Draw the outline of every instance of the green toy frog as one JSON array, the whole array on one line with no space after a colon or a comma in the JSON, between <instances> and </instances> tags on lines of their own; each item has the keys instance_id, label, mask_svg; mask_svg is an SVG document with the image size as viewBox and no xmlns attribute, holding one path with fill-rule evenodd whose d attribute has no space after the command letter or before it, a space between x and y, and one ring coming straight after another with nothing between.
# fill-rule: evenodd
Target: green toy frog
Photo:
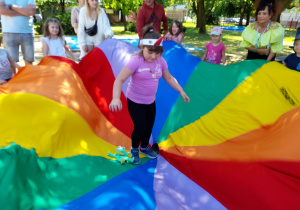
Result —
<instances>
[{"instance_id":1,"label":"green toy frog","mask_svg":"<svg viewBox=\"0 0 300 210\"><path fill-rule=\"evenodd\" d=\"M118 148L116 150L115 154L109 153L106 154L111 157L116 158L116 160L122 164L125 162L129 163L133 163L134 158L130 158L127 156L131 153L125 151L125 147L118 146Z\"/></svg>"}]
</instances>

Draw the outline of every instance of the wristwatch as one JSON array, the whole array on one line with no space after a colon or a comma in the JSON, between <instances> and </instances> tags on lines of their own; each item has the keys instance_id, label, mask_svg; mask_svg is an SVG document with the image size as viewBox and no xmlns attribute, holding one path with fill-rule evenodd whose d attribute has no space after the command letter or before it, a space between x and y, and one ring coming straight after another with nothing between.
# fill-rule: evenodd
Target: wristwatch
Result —
<instances>
[{"instance_id":1,"label":"wristwatch","mask_svg":"<svg viewBox=\"0 0 300 210\"><path fill-rule=\"evenodd\" d=\"M12 9L12 4L8 4L8 7L11 11Z\"/></svg>"}]
</instances>

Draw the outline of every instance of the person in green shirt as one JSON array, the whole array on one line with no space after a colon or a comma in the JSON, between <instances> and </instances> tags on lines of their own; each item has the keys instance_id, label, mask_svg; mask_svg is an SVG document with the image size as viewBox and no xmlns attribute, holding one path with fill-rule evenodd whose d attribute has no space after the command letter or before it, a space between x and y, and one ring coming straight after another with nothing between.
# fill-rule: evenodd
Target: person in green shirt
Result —
<instances>
[{"instance_id":1,"label":"person in green shirt","mask_svg":"<svg viewBox=\"0 0 300 210\"><path fill-rule=\"evenodd\" d=\"M262 59L266 60L271 61L275 60L276 53L277 53L283 50L283 44L284 30L280 23L273 21L272 20L276 12L275 10L276 6L275 4L275 0L262 0L259 5L256 11L256 21L248 25L245 29L242 34L243 39L240 45L240 47L246 48L248 50L247 59Z\"/></svg>"}]
</instances>

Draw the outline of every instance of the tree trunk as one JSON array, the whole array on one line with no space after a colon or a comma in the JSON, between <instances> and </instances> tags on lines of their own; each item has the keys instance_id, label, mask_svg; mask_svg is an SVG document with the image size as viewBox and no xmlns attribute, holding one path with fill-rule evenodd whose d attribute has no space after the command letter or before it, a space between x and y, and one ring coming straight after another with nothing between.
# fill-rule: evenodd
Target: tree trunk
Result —
<instances>
[{"instance_id":1,"label":"tree trunk","mask_svg":"<svg viewBox=\"0 0 300 210\"><path fill-rule=\"evenodd\" d=\"M65 6L64 8L65 4L65 0L60 0L61 12L63 13L61 14L65 13Z\"/></svg>"},{"instance_id":2,"label":"tree trunk","mask_svg":"<svg viewBox=\"0 0 300 210\"><path fill-rule=\"evenodd\" d=\"M126 18L122 9L121 10L121 20L123 23L124 27L124 31L127 31L127 23Z\"/></svg>"},{"instance_id":3,"label":"tree trunk","mask_svg":"<svg viewBox=\"0 0 300 210\"><path fill-rule=\"evenodd\" d=\"M250 25L249 24L250 20L250 12L247 13L246 26Z\"/></svg>"},{"instance_id":4,"label":"tree trunk","mask_svg":"<svg viewBox=\"0 0 300 210\"><path fill-rule=\"evenodd\" d=\"M197 9L198 9L197 22L199 21L199 33L202 34L206 34L205 16L204 0L198 0Z\"/></svg>"},{"instance_id":5,"label":"tree trunk","mask_svg":"<svg viewBox=\"0 0 300 210\"><path fill-rule=\"evenodd\" d=\"M193 0L192 4L192 8L195 14L196 14L197 20L196 27L199 28L199 33L201 33L206 34L205 17L204 0L198 0L197 5L196 6L196 2L197 0Z\"/></svg>"},{"instance_id":6,"label":"tree trunk","mask_svg":"<svg viewBox=\"0 0 300 210\"><path fill-rule=\"evenodd\" d=\"M194 0L192 3L192 7L193 11L196 15L196 27L199 28L199 18L198 11L196 6L196 2L195 4L196 0Z\"/></svg>"},{"instance_id":7,"label":"tree trunk","mask_svg":"<svg viewBox=\"0 0 300 210\"><path fill-rule=\"evenodd\" d=\"M244 16L244 8L242 8L241 11L240 15L239 26L242 26L243 25L243 21L242 23Z\"/></svg>"},{"instance_id":8,"label":"tree trunk","mask_svg":"<svg viewBox=\"0 0 300 210\"><path fill-rule=\"evenodd\" d=\"M278 14L277 19L276 21L280 23L280 18L281 14L282 13Z\"/></svg>"}]
</instances>

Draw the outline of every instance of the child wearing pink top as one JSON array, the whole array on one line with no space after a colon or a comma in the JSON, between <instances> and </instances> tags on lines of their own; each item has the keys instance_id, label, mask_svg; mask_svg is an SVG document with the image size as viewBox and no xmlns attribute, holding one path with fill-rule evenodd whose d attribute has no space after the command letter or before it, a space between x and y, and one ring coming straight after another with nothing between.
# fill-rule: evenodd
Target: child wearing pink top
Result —
<instances>
[{"instance_id":1,"label":"child wearing pink top","mask_svg":"<svg viewBox=\"0 0 300 210\"><path fill-rule=\"evenodd\" d=\"M220 64L225 65L226 61L225 50L226 48L222 42L221 43L222 29L219 27L215 27L211 30L211 34L212 42L209 43L205 45L206 49L204 56L203 55L202 60L211 63L216 64Z\"/></svg>"},{"instance_id":2,"label":"child wearing pink top","mask_svg":"<svg viewBox=\"0 0 300 210\"><path fill-rule=\"evenodd\" d=\"M183 27L181 22L177 20L175 20L171 23L171 27L169 28L169 32L165 35L164 40L171 40L176 42L181 45L184 38L183 29Z\"/></svg>"},{"instance_id":3,"label":"child wearing pink top","mask_svg":"<svg viewBox=\"0 0 300 210\"><path fill-rule=\"evenodd\" d=\"M131 136L132 142L131 155L134 159L133 164L139 164L140 162L139 152L152 159L157 157L157 153L148 147L149 141L151 135L156 113L155 96L157 91L159 79L163 77L166 82L173 88L178 91L183 98L185 102L191 101L173 76L169 73L167 63L161 56L163 50L159 33L153 30L153 25L143 27L143 38L141 41L141 51L132 56L129 62L125 66L115 80L113 88L113 98L109 106L110 111L117 111L122 109L122 104L120 98L122 85L130 76L131 78L127 91L127 96L128 110L134 124L134 129Z\"/></svg>"}]
</instances>

